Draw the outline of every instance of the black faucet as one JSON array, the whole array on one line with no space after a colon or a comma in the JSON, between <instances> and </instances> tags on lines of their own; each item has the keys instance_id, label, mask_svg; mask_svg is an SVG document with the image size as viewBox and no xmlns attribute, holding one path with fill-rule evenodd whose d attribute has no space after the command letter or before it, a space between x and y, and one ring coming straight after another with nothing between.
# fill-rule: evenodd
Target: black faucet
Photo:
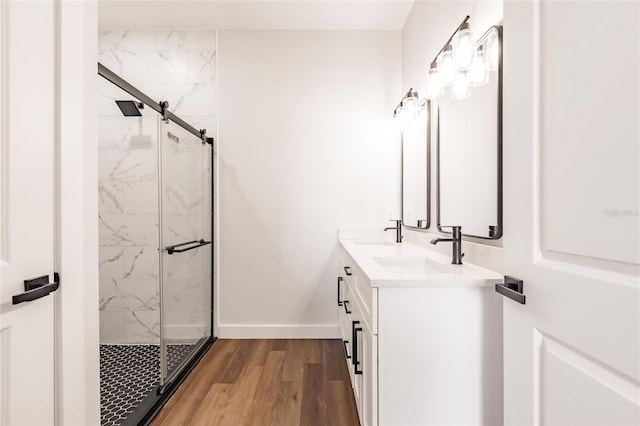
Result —
<instances>
[{"instance_id":1,"label":"black faucet","mask_svg":"<svg viewBox=\"0 0 640 426\"><path fill-rule=\"evenodd\" d=\"M439 238L431 240L431 244L436 244L440 242L452 242L452 264L456 264L458 265L462 264L462 257L465 255L461 251L462 236L461 233L461 226L451 226L452 230L452 238Z\"/></svg>"},{"instance_id":2,"label":"black faucet","mask_svg":"<svg viewBox=\"0 0 640 426\"><path fill-rule=\"evenodd\" d=\"M400 220L392 220L390 221L396 222L396 227L390 227L384 228L384 231L392 230L396 230L396 243L401 243L403 238L402 233L402 221Z\"/></svg>"}]
</instances>

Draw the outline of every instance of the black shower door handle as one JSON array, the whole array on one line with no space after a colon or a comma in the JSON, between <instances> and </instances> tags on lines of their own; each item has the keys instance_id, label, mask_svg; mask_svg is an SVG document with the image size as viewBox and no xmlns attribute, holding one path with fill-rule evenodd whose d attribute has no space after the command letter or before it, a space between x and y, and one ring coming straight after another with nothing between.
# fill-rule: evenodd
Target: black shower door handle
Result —
<instances>
[{"instance_id":1,"label":"black shower door handle","mask_svg":"<svg viewBox=\"0 0 640 426\"><path fill-rule=\"evenodd\" d=\"M211 244L211 241L206 241L203 239L199 239L201 240L196 240L183 243L175 245L167 246L165 250L166 250L169 255L176 253L180 253L192 250L205 245ZM177 248L188 245L191 244L195 244L195 245L184 248L179 249Z\"/></svg>"}]
</instances>

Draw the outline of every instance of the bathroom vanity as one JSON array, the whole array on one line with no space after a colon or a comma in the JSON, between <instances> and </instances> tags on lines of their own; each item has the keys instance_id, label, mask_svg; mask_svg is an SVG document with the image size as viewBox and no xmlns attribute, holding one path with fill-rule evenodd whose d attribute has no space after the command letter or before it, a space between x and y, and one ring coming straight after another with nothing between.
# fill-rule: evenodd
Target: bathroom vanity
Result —
<instances>
[{"instance_id":1,"label":"bathroom vanity","mask_svg":"<svg viewBox=\"0 0 640 426\"><path fill-rule=\"evenodd\" d=\"M448 257L408 243L398 244L380 240L354 240L340 239L341 261L337 293L341 335L361 425L502 424L502 299L493 289L494 283L501 281L502 275L470 264L453 265Z\"/></svg>"}]
</instances>

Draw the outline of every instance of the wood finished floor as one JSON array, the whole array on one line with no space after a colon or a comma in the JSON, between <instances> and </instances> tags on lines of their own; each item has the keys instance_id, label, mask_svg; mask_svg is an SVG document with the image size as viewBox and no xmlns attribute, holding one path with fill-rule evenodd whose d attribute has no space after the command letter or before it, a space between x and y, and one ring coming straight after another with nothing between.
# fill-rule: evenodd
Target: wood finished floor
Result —
<instances>
[{"instance_id":1,"label":"wood finished floor","mask_svg":"<svg viewBox=\"0 0 640 426\"><path fill-rule=\"evenodd\" d=\"M154 420L151 425L209 425L248 426L329 425L344 426L359 425L358 417L344 358L341 340L319 340L315 339L293 340L226 340L220 339L213 346Z\"/></svg>"}]
</instances>

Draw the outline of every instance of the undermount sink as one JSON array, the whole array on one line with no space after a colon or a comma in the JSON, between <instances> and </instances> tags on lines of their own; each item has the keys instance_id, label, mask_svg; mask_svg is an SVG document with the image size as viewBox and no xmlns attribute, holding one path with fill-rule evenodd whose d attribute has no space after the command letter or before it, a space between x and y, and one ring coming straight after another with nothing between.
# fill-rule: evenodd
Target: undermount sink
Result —
<instances>
[{"instance_id":1,"label":"undermount sink","mask_svg":"<svg viewBox=\"0 0 640 426\"><path fill-rule=\"evenodd\" d=\"M390 245L395 245L395 243L383 240L362 240L353 242L357 245L379 245L383 246Z\"/></svg>"},{"instance_id":2,"label":"undermount sink","mask_svg":"<svg viewBox=\"0 0 640 426\"><path fill-rule=\"evenodd\" d=\"M453 267L439 263L427 258L416 258L394 257L379 257L374 259L377 263L388 271L394 273L456 273L457 271Z\"/></svg>"}]
</instances>

